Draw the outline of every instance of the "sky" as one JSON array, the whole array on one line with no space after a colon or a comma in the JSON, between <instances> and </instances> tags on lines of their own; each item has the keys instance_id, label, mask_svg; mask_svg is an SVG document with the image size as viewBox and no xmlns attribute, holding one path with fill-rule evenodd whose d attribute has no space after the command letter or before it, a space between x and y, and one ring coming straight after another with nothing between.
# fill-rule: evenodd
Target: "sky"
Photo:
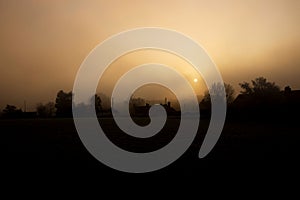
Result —
<instances>
[{"instance_id":1,"label":"sky","mask_svg":"<svg viewBox=\"0 0 300 200\"><path fill-rule=\"evenodd\" d=\"M233 85L239 93L238 83L251 80L259 76L263 76L283 87L289 85L294 89L300 89L300 18L300 1L296 0L229 0L219 1L159 0L118 0L92 1L78 0L0 0L0 109L4 108L6 104L13 104L22 107L25 100L29 109L34 109L35 105L40 102L54 101L57 92L62 89L68 92L72 89L76 73L84 59L95 46L110 36L125 30L141 27L160 27L175 30L185 34L197 41L207 52L218 67L225 82ZM151 58L182 67L179 63L184 61L175 62L176 58L160 52L136 52L111 64L118 66L130 66L147 61ZM200 95L204 93L203 81L193 85L196 93ZM182 69L182 73L193 82L195 74L191 71ZM107 85L103 90L110 90L113 81L109 82L111 78L107 78ZM109 73L116 79L118 70L111 69ZM105 82L105 78L98 83L101 89L101 82Z\"/></svg>"}]
</instances>

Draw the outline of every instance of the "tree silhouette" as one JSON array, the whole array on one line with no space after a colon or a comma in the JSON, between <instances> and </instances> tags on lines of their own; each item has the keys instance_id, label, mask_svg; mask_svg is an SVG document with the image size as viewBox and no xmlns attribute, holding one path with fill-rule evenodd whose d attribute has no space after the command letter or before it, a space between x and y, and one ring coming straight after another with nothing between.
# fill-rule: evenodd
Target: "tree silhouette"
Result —
<instances>
[{"instance_id":1,"label":"tree silhouette","mask_svg":"<svg viewBox=\"0 0 300 200\"><path fill-rule=\"evenodd\" d=\"M131 97L129 101L129 105L138 106L143 106L146 104L145 101L146 103L145 99L139 97L137 98Z\"/></svg>"},{"instance_id":2,"label":"tree silhouette","mask_svg":"<svg viewBox=\"0 0 300 200\"><path fill-rule=\"evenodd\" d=\"M256 96L257 97L261 97L273 95L276 95L280 93L280 87L278 86L273 82L268 82L266 78L262 77L259 77L251 81L252 85L250 83L246 82L244 82L239 84L242 89L241 94L252 95Z\"/></svg>"},{"instance_id":3,"label":"tree silhouette","mask_svg":"<svg viewBox=\"0 0 300 200\"><path fill-rule=\"evenodd\" d=\"M146 104L146 103L145 99L138 97L139 98L134 98L132 95L129 101L129 111L132 115L135 111L136 107L143 106L147 105Z\"/></svg>"},{"instance_id":4,"label":"tree silhouette","mask_svg":"<svg viewBox=\"0 0 300 200\"><path fill-rule=\"evenodd\" d=\"M96 95L99 96L101 100L101 106L104 112L104 110L109 110L111 107L111 98L104 94L104 93L100 93Z\"/></svg>"},{"instance_id":5,"label":"tree silhouette","mask_svg":"<svg viewBox=\"0 0 300 200\"><path fill-rule=\"evenodd\" d=\"M220 83L216 83L214 84L213 84L211 89L209 90L212 92L206 91L203 98L203 99L200 104L205 107L210 107L211 105L211 98L212 98L216 99L221 97L222 95L222 86ZM225 83L224 84L226 96L226 100L227 104L231 104L234 100L235 91L232 85Z\"/></svg>"},{"instance_id":6,"label":"tree silhouette","mask_svg":"<svg viewBox=\"0 0 300 200\"><path fill-rule=\"evenodd\" d=\"M72 117L72 92L65 92L61 90L57 93L57 95L55 103L56 112L56 116L61 117Z\"/></svg>"},{"instance_id":7,"label":"tree silhouette","mask_svg":"<svg viewBox=\"0 0 300 200\"><path fill-rule=\"evenodd\" d=\"M280 111L283 107L282 108L282 103L284 98L283 93L280 92L280 88L273 82L269 82L266 78L262 77L258 77L251 81L251 83L245 82L239 84L242 89L241 93L236 99L233 105L235 114L240 113L237 115L248 118L255 119L270 119L274 116L277 116Z\"/></svg>"},{"instance_id":8,"label":"tree silhouette","mask_svg":"<svg viewBox=\"0 0 300 200\"><path fill-rule=\"evenodd\" d=\"M38 104L36 108L37 112L37 115L40 117L54 117L55 115L56 110L55 105L53 102L49 102L46 104L41 104L43 103Z\"/></svg>"},{"instance_id":9,"label":"tree silhouette","mask_svg":"<svg viewBox=\"0 0 300 200\"><path fill-rule=\"evenodd\" d=\"M96 114L99 115L101 114L103 110L102 107L102 101L99 95L96 94L94 97L95 99L94 98L95 102L95 106Z\"/></svg>"},{"instance_id":10,"label":"tree silhouette","mask_svg":"<svg viewBox=\"0 0 300 200\"><path fill-rule=\"evenodd\" d=\"M7 105L3 111L3 117L12 118L17 118L22 116L22 111L21 109L17 109L17 107L13 105Z\"/></svg>"}]
</instances>

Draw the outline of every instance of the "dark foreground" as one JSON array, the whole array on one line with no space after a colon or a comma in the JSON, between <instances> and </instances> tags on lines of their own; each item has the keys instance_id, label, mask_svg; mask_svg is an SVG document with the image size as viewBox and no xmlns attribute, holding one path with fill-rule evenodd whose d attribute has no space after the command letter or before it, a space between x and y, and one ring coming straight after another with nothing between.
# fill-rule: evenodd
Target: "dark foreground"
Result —
<instances>
[{"instance_id":1,"label":"dark foreground","mask_svg":"<svg viewBox=\"0 0 300 200\"><path fill-rule=\"evenodd\" d=\"M150 176L171 175L173 176L190 175L194 177L200 177L219 174L230 174L241 176L253 174L268 175L272 176L273 172L277 176L292 176L296 177L299 175L300 147L300 127L297 121L291 122L268 122L258 121L254 122L248 121L227 121L221 136L217 144L211 153L203 159L198 159L198 154L209 120L201 120L198 134L193 143L186 153L176 161L167 167L158 171L138 176ZM110 177L120 176L128 176L129 174L114 170L100 163L89 154L81 142L78 136L72 119L19 119L17 120L0 120L1 134L1 146L2 160L1 165L6 169L5 173L9 175L18 174L52 174L50 173L91 174ZM140 152L152 151L158 149L166 144L175 136L170 133L175 132L180 119L168 119L167 125L159 135L143 142L127 136L121 133L119 129L114 125L113 119L108 118L99 120L110 139L123 148L131 151ZM142 123L144 119L136 119Z\"/></svg>"}]
</instances>

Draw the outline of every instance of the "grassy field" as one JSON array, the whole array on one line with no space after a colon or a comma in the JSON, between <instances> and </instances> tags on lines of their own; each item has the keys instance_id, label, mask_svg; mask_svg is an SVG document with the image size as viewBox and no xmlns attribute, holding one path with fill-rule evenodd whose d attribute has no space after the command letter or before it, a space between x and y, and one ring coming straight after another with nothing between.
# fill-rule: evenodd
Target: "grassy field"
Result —
<instances>
[{"instance_id":1,"label":"grassy field","mask_svg":"<svg viewBox=\"0 0 300 200\"><path fill-rule=\"evenodd\" d=\"M198 133L193 143L186 153L179 159L169 166L155 173L159 174L170 173L185 173L192 174L201 173L206 170L218 167L246 169L251 167L268 169L269 168L280 169L279 166L283 166L287 169L295 169L299 166L300 132L300 126L295 122L285 123L271 122L253 122L227 121L221 136L217 144L211 153L203 159L198 159L197 156L209 122L208 120L201 120ZM6 166L8 169L16 167L19 168L50 169L81 169L94 170L103 174L109 174L120 173L105 166L92 157L87 151L81 142L78 136L72 119L28 119L8 120L1 119L0 124L1 130L2 166ZM167 123L162 132L151 138L146 140L141 140L131 137L122 133L111 118L100 119L100 123L109 138L116 144L125 149L136 152L143 152L152 151L160 148L167 144L175 135L180 119L168 119ZM143 123L146 119L135 119Z\"/></svg>"}]
</instances>

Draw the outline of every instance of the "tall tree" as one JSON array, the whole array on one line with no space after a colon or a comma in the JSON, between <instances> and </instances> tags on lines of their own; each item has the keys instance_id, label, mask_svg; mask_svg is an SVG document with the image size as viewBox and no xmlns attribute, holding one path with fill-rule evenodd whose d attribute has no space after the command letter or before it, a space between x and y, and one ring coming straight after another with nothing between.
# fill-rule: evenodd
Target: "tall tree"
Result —
<instances>
[{"instance_id":1,"label":"tall tree","mask_svg":"<svg viewBox=\"0 0 300 200\"><path fill-rule=\"evenodd\" d=\"M72 92L65 92L62 90L60 90L57 94L56 100L55 103L56 112L56 116L61 117L71 117L72 115Z\"/></svg>"},{"instance_id":2,"label":"tall tree","mask_svg":"<svg viewBox=\"0 0 300 200\"><path fill-rule=\"evenodd\" d=\"M99 95L96 94L94 98L95 98L95 107L96 113L97 115L101 114L103 110L102 107L102 101Z\"/></svg>"}]
</instances>

